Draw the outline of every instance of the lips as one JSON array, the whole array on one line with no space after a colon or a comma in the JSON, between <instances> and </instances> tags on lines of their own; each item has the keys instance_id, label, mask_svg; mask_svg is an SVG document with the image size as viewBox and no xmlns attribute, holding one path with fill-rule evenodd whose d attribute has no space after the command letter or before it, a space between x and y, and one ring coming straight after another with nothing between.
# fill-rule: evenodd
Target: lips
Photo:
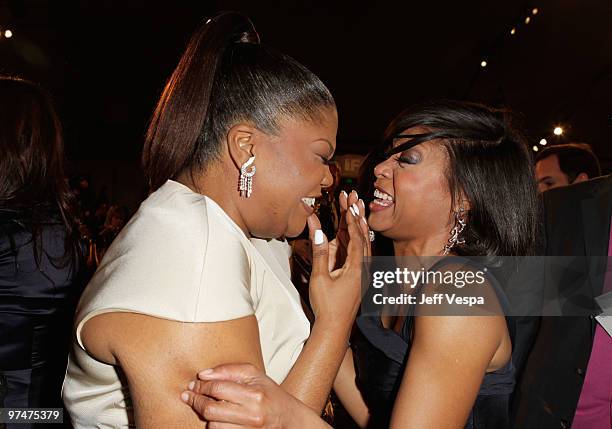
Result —
<instances>
[{"instance_id":1,"label":"lips","mask_svg":"<svg viewBox=\"0 0 612 429\"><path fill-rule=\"evenodd\" d=\"M394 197L386 192L379 188L375 188L374 195L375 199L371 202L369 206L371 211L375 212L378 211L383 210L394 205Z\"/></svg>"}]
</instances>

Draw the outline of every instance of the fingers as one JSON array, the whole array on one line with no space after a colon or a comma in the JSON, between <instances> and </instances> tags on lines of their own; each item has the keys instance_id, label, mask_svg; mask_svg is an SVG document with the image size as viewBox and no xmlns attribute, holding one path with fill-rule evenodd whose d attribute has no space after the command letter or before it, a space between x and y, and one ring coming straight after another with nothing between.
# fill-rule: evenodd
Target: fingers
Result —
<instances>
[{"instance_id":1,"label":"fingers","mask_svg":"<svg viewBox=\"0 0 612 429\"><path fill-rule=\"evenodd\" d=\"M206 414L206 409L209 402L216 402L211 399L195 393L190 391L186 391L181 394L181 399L202 417Z\"/></svg>"},{"instance_id":2,"label":"fingers","mask_svg":"<svg viewBox=\"0 0 612 429\"><path fill-rule=\"evenodd\" d=\"M190 382L189 390L199 395L204 395L210 398L231 402L235 404L243 404L258 400L258 393L251 387L247 385L237 383L232 381L220 380L213 380L207 381L198 380Z\"/></svg>"},{"instance_id":3,"label":"fingers","mask_svg":"<svg viewBox=\"0 0 612 429\"><path fill-rule=\"evenodd\" d=\"M357 191L353 190L352 190L350 194L348 195L347 200L347 204L349 207L358 202L359 198Z\"/></svg>"},{"instance_id":4,"label":"fingers","mask_svg":"<svg viewBox=\"0 0 612 429\"><path fill-rule=\"evenodd\" d=\"M353 189L349 195L345 191L341 191L338 199L340 207L341 217L340 221L339 228L340 229L346 228L346 217L347 213L352 205L357 203L359 198L358 193Z\"/></svg>"},{"instance_id":5,"label":"fingers","mask_svg":"<svg viewBox=\"0 0 612 429\"><path fill-rule=\"evenodd\" d=\"M207 420L210 428L231 428L260 427L264 414L261 410L265 401L264 386L268 383L274 383L265 374L252 364L224 364L211 369L201 371L198 375L199 380L191 382L188 390L181 395L181 399L189 405L202 417Z\"/></svg>"},{"instance_id":6,"label":"fingers","mask_svg":"<svg viewBox=\"0 0 612 429\"><path fill-rule=\"evenodd\" d=\"M251 428L240 424L241 425L231 424L233 423L216 422L212 421L214 422L208 422L206 428L209 429L246 429Z\"/></svg>"},{"instance_id":7,"label":"fingers","mask_svg":"<svg viewBox=\"0 0 612 429\"><path fill-rule=\"evenodd\" d=\"M370 228L365 217L366 212L365 211L365 204L363 200L359 198L357 205L359 207L360 211L359 226L361 230L363 236L365 248L365 256L371 256Z\"/></svg>"},{"instance_id":8,"label":"fingers","mask_svg":"<svg viewBox=\"0 0 612 429\"><path fill-rule=\"evenodd\" d=\"M309 234L312 244L312 264L311 277L322 275L329 275L329 252L327 239L321 228L320 222L318 218L314 213L308 217Z\"/></svg>"},{"instance_id":9,"label":"fingers","mask_svg":"<svg viewBox=\"0 0 612 429\"><path fill-rule=\"evenodd\" d=\"M364 235L364 239L367 237L367 233L368 227L367 222L365 218L365 203L360 199L350 207L354 210L353 211L357 216L359 220L358 225Z\"/></svg>"},{"instance_id":10,"label":"fingers","mask_svg":"<svg viewBox=\"0 0 612 429\"><path fill-rule=\"evenodd\" d=\"M338 199L340 208L342 213L346 212L348 208L348 195L344 190L340 192L339 197Z\"/></svg>"},{"instance_id":11,"label":"fingers","mask_svg":"<svg viewBox=\"0 0 612 429\"><path fill-rule=\"evenodd\" d=\"M347 259L344 266L348 265L355 269L362 262L365 251L366 244L363 232L363 225L360 225L361 221L358 219L362 218L364 213L356 203L349 207L349 212L356 214L352 216L347 216L347 223L350 240L347 250Z\"/></svg>"},{"instance_id":12,"label":"fingers","mask_svg":"<svg viewBox=\"0 0 612 429\"><path fill-rule=\"evenodd\" d=\"M366 217L361 217L359 223L359 224L364 241L365 248L364 251L364 255L367 256L371 256L371 250L370 231L369 227L365 218Z\"/></svg>"},{"instance_id":13,"label":"fingers","mask_svg":"<svg viewBox=\"0 0 612 429\"><path fill-rule=\"evenodd\" d=\"M346 217L348 209L348 195L344 190L340 192L338 199L340 208L340 217L338 227L338 234L342 235L342 231L346 231Z\"/></svg>"},{"instance_id":14,"label":"fingers","mask_svg":"<svg viewBox=\"0 0 612 429\"><path fill-rule=\"evenodd\" d=\"M240 364L225 364L217 366L212 369L203 370L198 373L198 378L203 381L220 380L232 381L238 383L248 383L262 374L262 372L255 366L249 363L244 363Z\"/></svg>"},{"instance_id":15,"label":"fingers","mask_svg":"<svg viewBox=\"0 0 612 429\"><path fill-rule=\"evenodd\" d=\"M350 212L354 214L358 220L357 225L361 232L364 240L364 244L369 242L369 227L365 218L366 211L365 210L365 204L362 199L358 199L357 202L353 203L350 207ZM355 198L357 195L355 192ZM351 196L354 194L352 192Z\"/></svg>"},{"instance_id":16,"label":"fingers","mask_svg":"<svg viewBox=\"0 0 612 429\"><path fill-rule=\"evenodd\" d=\"M369 228L365 219L365 204L363 200L359 199L358 193L354 190L349 194L343 191L339 194L339 203L342 214L339 227L339 231L346 231L342 234L339 232L337 236L337 244L346 249L346 253L354 255L350 265L360 264L364 255L371 256L371 247L369 239ZM319 220L315 215L311 215L308 220L311 242L312 240L313 258L312 275L322 274L326 268L325 274L330 273L330 249L326 239L322 232L316 233L317 230L321 228ZM320 245L315 242L315 233L324 241ZM348 230L348 240L346 240L346 234ZM341 258L339 264L343 263ZM334 249L336 254L338 249ZM353 250L349 250L352 246ZM333 267L336 266L334 262Z\"/></svg>"},{"instance_id":17,"label":"fingers","mask_svg":"<svg viewBox=\"0 0 612 429\"><path fill-rule=\"evenodd\" d=\"M181 399L186 403L203 419L209 422L209 427L211 427L211 422L215 422L216 427L239 427L233 425L246 426L254 426L260 421L251 413L247 407L243 407L234 403L215 400L191 391L186 391L181 395Z\"/></svg>"},{"instance_id":18,"label":"fingers","mask_svg":"<svg viewBox=\"0 0 612 429\"><path fill-rule=\"evenodd\" d=\"M328 255L329 253L328 262L328 271L332 271L335 269L339 254L339 240L338 236L333 240L328 242Z\"/></svg>"}]
</instances>

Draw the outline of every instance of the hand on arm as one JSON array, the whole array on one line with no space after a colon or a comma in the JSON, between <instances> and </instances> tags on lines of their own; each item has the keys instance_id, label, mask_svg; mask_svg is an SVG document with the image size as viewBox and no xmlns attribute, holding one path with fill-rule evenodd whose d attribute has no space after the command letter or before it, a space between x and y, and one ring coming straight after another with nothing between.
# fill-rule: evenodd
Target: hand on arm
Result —
<instances>
[{"instance_id":1,"label":"hand on arm","mask_svg":"<svg viewBox=\"0 0 612 429\"><path fill-rule=\"evenodd\" d=\"M180 395L201 368L208 368L224 363L239 361L251 363L255 367L263 370L257 322L254 315L226 322L204 323L181 323L133 313L106 313L93 318L86 323L81 334L87 350L97 358L110 364L119 365L127 378L130 394L134 409L135 424L140 428L178 427L183 428L202 428L202 422L196 413L180 400Z\"/></svg>"},{"instance_id":2,"label":"hand on arm","mask_svg":"<svg viewBox=\"0 0 612 429\"><path fill-rule=\"evenodd\" d=\"M199 380L193 382L183 398L196 412L209 422L209 429L267 428L282 429L304 428L309 429L331 429L314 411L289 394L253 365L245 364L232 364L220 366L199 375Z\"/></svg>"}]
</instances>

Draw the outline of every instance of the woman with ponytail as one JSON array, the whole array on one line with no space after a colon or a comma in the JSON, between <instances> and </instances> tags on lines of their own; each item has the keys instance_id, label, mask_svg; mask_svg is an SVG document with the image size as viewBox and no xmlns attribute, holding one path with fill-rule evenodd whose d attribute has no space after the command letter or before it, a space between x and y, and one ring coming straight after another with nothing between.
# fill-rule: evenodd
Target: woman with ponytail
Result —
<instances>
[{"instance_id":1,"label":"woman with ponytail","mask_svg":"<svg viewBox=\"0 0 612 429\"><path fill-rule=\"evenodd\" d=\"M346 350L348 337L359 304L361 261L368 244L363 205L346 218L350 240L345 264L331 273L334 258L312 208L315 199L332 180L328 165L336 146L337 116L334 100L326 87L315 75L291 58L259 43L259 37L249 19L239 13L227 12L201 23L164 90L150 122L143 153L144 168L151 194L109 248L81 300L76 314L74 342L62 393L74 427L201 427L203 423L194 411L181 401L181 393L199 369L235 362L246 362L265 373L316 414L320 413ZM284 267L289 262L270 247L268 257L259 251L262 241L300 234L307 221L313 243L313 271L310 282L310 298L316 318L312 330ZM148 382L151 376L157 380L153 387Z\"/></svg>"}]
</instances>

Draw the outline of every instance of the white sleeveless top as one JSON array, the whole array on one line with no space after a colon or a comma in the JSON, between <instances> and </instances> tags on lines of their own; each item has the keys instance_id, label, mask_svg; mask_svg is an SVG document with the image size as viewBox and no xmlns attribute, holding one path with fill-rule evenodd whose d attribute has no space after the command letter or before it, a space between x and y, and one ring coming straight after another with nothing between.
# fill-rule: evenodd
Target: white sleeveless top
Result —
<instances>
[{"instance_id":1,"label":"white sleeveless top","mask_svg":"<svg viewBox=\"0 0 612 429\"><path fill-rule=\"evenodd\" d=\"M290 281L288 244L276 240L268 241L256 239L249 240L232 220L212 199L196 193L178 182L169 181L147 198L107 251L98 269L82 295L75 319L76 331L62 391L63 398L75 428L126 428L133 419L127 384L119 368L96 360L85 351L80 335L84 323L96 315L111 312L133 312L180 322L213 322L231 320L254 314L258 322L261 346L266 373L279 384L283 381L299 355L310 331L310 325L302 310L299 294Z\"/></svg>"}]
</instances>

